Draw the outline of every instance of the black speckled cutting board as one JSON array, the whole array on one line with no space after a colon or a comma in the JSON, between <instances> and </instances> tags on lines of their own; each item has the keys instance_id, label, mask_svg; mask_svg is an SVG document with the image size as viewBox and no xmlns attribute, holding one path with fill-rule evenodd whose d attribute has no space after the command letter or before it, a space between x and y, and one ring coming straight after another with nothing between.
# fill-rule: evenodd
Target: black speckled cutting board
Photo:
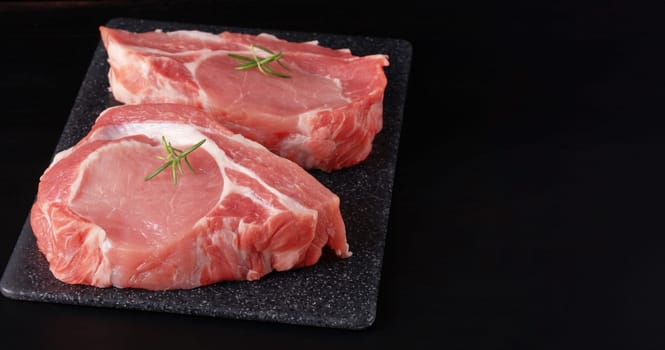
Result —
<instances>
[{"instance_id":1,"label":"black speckled cutting board","mask_svg":"<svg viewBox=\"0 0 665 350\"><path fill-rule=\"evenodd\" d=\"M226 30L250 33L268 32L291 41L319 40L320 45L335 48L350 48L355 55L382 53L389 56L390 66L385 68L388 79L384 102L384 127L375 139L373 151L366 161L351 168L330 173L312 171L313 175L340 197L342 214L347 228L347 237L353 256L347 259L339 259L326 248L320 261L315 266L284 272L274 272L255 282L224 282L191 290L153 291L134 289L102 288L64 284L53 277L43 256L38 250L30 224L26 221L0 283L1 293L12 299L198 315L347 329L363 329L371 326L375 319L384 248L387 233L392 191L412 50L408 42L400 39L348 36L177 23L118 18L108 22L106 26L136 31L190 29L217 32ZM73 145L86 134L100 112L110 106L118 104L109 92L107 55L100 40L55 152L61 151Z\"/></svg>"}]
</instances>

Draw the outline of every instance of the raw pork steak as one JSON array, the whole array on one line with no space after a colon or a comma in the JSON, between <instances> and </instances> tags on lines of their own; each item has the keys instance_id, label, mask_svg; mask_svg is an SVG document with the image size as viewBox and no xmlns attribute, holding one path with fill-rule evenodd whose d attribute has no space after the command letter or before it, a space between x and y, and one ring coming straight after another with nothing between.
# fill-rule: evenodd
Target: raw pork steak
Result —
<instances>
[{"instance_id":1,"label":"raw pork steak","mask_svg":"<svg viewBox=\"0 0 665 350\"><path fill-rule=\"evenodd\" d=\"M227 32L217 35L196 31L155 32L134 33L101 26L101 36L109 57L109 81L114 96L118 101L129 104L154 103L178 103L202 108L216 117L228 128L262 144L277 154L292 160L306 168L316 168L329 171L354 165L366 158L371 151L374 137L382 128L383 95L387 82L383 67L389 64L386 55L353 56L348 50L335 50L319 46L314 42L300 43L288 42L267 34L257 36ZM289 70L285 70L277 64L270 66L273 70L288 74L290 79L263 75L258 69L239 71L235 69L239 63L229 53L252 57L251 45L258 45L283 54L281 61ZM260 49L253 50L260 57L270 56Z\"/></svg>"},{"instance_id":2,"label":"raw pork steak","mask_svg":"<svg viewBox=\"0 0 665 350\"><path fill-rule=\"evenodd\" d=\"M229 131L198 109L174 104L128 105L110 108L101 114L88 135L73 147L56 155L53 162L41 177L37 199L31 212L31 222L39 248L45 255L55 276L64 282L97 286L130 287L157 290L192 288L227 280L255 280L274 270L284 270L312 265L318 261L326 243L341 257L350 257L338 198L298 165L272 153L259 144ZM160 140L163 135L176 148L183 150L206 138L206 143L187 156L196 173L184 167L175 185L168 169L148 182L143 179L164 162L156 158L167 154Z\"/></svg>"}]
</instances>

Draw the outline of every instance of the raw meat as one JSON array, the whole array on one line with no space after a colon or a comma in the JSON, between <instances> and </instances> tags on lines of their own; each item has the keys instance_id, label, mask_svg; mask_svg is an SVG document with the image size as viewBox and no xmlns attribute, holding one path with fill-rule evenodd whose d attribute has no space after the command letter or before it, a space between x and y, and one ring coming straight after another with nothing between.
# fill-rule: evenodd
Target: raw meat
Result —
<instances>
[{"instance_id":1,"label":"raw meat","mask_svg":"<svg viewBox=\"0 0 665 350\"><path fill-rule=\"evenodd\" d=\"M255 280L274 270L280 271L312 265L318 261L326 244L341 258L351 256L339 207L339 198L298 165L272 153L259 144L229 131L200 110L177 104L112 106L101 114L88 135L73 147L57 154L41 178L37 198L31 212L31 222L40 251L44 253L55 277L67 283L138 288L154 290L186 289L227 280ZM155 158L166 154L160 140L162 136L182 151L204 138L206 143L187 156L196 173L191 173L185 166L175 185L168 170L148 181L143 179L164 162Z\"/></svg>"},{"instance_id":2,"label":"raw meat","mask_svg":"<svg viewBox=\"0 0 665 350\"><path fill-rule=\"evenodd\" d=\"M101 26L100 31L110 62L109 80L112 92L118 101L129 104L152 103L179 103L201 108L215 116L228 128L262 144L272 151L305 167L330 171L354 165L364 160L370 154L375 136L382 128L383 98L387 81L384 69L389 64L387 55L354 56L347 50L335 50L319 46L314 42L299 43L289 42L268 34L253 35L225 32L218 35L197 31L154 32L134 33ZM239 71L234 68L239 64L229 53L252 57L251 45L257 44L274 52L283 52L281 61L289 70L274 64L273 69L291 76L287 79L263 75L258 69ZM256 53L261 57L269 56L257 48Z\"/></svg>"}]
</instances>

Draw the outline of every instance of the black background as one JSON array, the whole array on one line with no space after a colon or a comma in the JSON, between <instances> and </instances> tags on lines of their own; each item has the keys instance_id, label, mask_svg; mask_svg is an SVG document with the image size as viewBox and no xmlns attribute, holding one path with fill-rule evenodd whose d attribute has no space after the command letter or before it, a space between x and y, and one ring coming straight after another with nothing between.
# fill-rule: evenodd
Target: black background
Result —
<instances>
[{"instance_id":1,"label":"black background","mask_svg":"<svg viewBox=\"0 0 665 350\"><path fill-rule=\"evenodd\" d=\"M630 349L665 349L665 299L664 151L665 43L664 6L625 1L425 2L294 1L124 1L0 2L0 96L2 120L0 188L2 195L0 250L0 268L4 269L36 192L38 178L48 164L98 41L98 26L117 16L230 26L400 38L413 43L413 61L404 118L376 323L364 332L223 319L15 301L0 297L0 343L2 348L86 348L103 349L263 347L322 348L379 348L401 343L412 348L525 349L617 348Z\"/></svg>"}]
</instances>

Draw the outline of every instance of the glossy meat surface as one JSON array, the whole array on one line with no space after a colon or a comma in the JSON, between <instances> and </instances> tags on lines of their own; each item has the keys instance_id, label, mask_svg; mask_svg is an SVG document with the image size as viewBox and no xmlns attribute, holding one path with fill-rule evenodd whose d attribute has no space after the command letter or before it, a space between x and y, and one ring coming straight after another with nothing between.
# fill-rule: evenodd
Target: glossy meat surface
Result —
<instances>
[{"instance_id":1,"label":"glossy meat surface","mask_svg":"<svg viewBox=\"0 0 665 350\"><path fill-rule=\"evenodd\" d=\"M194 108L175 104L127 105L110 108L102 113L88 135L76 145L56 155L53 162L41 177L37 199L31 212L31 223L40 249L46 257L54 275L62 281L103 287L112 286L158 290L191 288L228 280L255 280L274 270L285 270L312 265L319 260L324 246L328 245L340 257L350 257L344 225L339 208L339 198L295 163L275 155L257 143L229 131L206 114ZM160 140L162 135L178 149L185 149L205 138L205 143L187 157L196 173L184 167L175 185L168 170L146 182L143 178L164 162L156 158L166 154Z\"/></svg>"},{"instance_id":2,"label":"glossy meat surface","mask_svg":"<svg viewBox=\"0 0 665 350\"><path fill-rule=\"evenodd\" d=\"M203 109L213 115L228 128L260 143L275 153L296 162L306 168L315 168L330 171L354 165L364 160L371 153L373 139L383 126L383 96L387 81L384 69L389 63L386 55L353 56L348 50L335 50L319 46L314 42L300 43L289 42L268 34L254 35L225 32L218 35L196 31L155 32L135 33L101 26L101 35L109 57L109 79L112 92L118 101L129 104L154 103L179 103ZM269 55L251 45L258 45L283 54L281 61L288 69L272 64L273 70L288 74L291 78L279 78L264 75L257 69L237 71L238 61L228 54L265 57Z\"/></svg>"}]
</instances>

